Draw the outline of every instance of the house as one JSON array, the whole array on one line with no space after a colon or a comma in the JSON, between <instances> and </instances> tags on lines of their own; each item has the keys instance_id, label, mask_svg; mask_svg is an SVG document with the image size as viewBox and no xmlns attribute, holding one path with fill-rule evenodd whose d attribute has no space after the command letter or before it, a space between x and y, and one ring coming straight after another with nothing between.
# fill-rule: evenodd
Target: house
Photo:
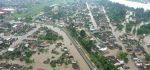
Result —
<instances>
[{"instance_id":1,"label":"house","mask_svg":"<svg viewBox=\"0 0 150 70\"><path fill-rule=\"evenodd\" d=\"M11 47L7 49L9 50L7 51L14 51L16 49Z\"/></svg>"},{"instance_id":2,"label":"house","mask_svg":"<svg viewBox=\"0 0 150 70\"><path fill-rule=\"evenodd\" d=\"M63 50L66 52L68 51L68 48L66 47L65 46Z\"/></svg>"},{"instance_id":3,"label":"house","mask_svg":"<svg viewBox=\"0 0 150 70\"><path fill-rule=\"evenodd\" d=\"M98 44L96 44L96 46L99 50L100 51L104 51L102 52L107 51L108 48L100 45Z\"/></svg>"},{"instance_id":4,"label":"house","mask_svg":"<svg viewBox=\"0 0 150 70\"><path fill-rule=\"evenodd\" d=\"M29 47L29 46L28 42L26 45L25 43L25 47Z\"/></svg>"},{"instance_id":5,"label":"house","mask_svg":"<svg viewBox=\"0 0 150 70\"><path fill-rule=\"evenodd\" d=\"M120 60L113 56L107 56L108 59L114 63L114 65L119 67L123 65L124 65L124 61L122 60Z\"/></svg>"},{"instance_id":6,"label":"house","mask_svg":"<svg viewBox=\"0 0 150 70\"><path fill-rule=\"evenodd\" d=\"M8 13L14 13L15 11L15 9L11 8L3 8L2 10Z\"/></svg>"},{"instance_id":7,"label":"house","mask_svg":"<svg viewBox=\"0 0 150 70\"><path fill-rule=\"evenodd\" d=\"M143 61L136 56L134 52L132 55L131 53L131 57L137 67L139 67L143 66Z\"/></svg>"},{"instance_id":8,"label":"house","mask_svg":"<svg viewBox=\"0 0 150 70\"><path fill-rule=\"evenodd\" d=\"M5 13L6 12L0 11L0 15Z\"/></svg>"}]
</instances>

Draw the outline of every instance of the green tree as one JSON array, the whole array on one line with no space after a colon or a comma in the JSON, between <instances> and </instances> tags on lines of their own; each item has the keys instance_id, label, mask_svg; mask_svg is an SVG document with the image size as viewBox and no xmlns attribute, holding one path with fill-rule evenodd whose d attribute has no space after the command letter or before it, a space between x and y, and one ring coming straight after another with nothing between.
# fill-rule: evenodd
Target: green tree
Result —
<instances>
[{"instance_id":1,"label":"green tree","mask_svg":"<svg viewBox=\"0 0 150 70\"><path fill-rule=\"evenodd\" d=\"M86 37L86 34L84 30L82 30L80 31L80 35L82 38Z\"/></svg>"},{"instance_id":2,"label":"green tree","mask_svg":"<svg viewBox=\"0 0 150 70\"><path fill-rule=\"evenodd\" d=\"M145 56L145 60L150 61L150 54L146 54Z\"/></svg>"},{"instance_id":3,"label":"green tree","mask_svg":"<svg viewBox=\"0 0 150 70\"><path fill-rule=\"evenodd\" d=\"M2 15L0 15L0 19L4 19L4 16Z\"/></svg>"},{"instance_id":4,"label":"green tree","mask_svg":"<svg viewBox=\"0 0 150 70\"><path fill-rule=\"evenodd\" d=\"M140 34L150 34L150 24L146 24L142 26L141 25L140 30L139 28L137 32L140 36Z\"/></svg>"},{"instance_id":5,"label":"green tree","mask_svg":"<svg viewBox=\"0 0 150 70\"><path fill-rule=\"evenodd\" d=\"M127 57L128 53L124 52L119 52L119 55L118 55L120 59L124 60L127 64L128 61L128 58Z\"/></svg>"},{"instance_id":6,"label":"green tree","mask_svg":"<svg viewBox=\"0 0 150 70\"><path fill-rule=\"evenodd\" d=\"M150 70L150 65L149 65L147 66L146 66L148 70Z\"/></svg>"},{"instance_id":7,"label":"green tree","mask_svg":"<svg viewBox=\"0 0 150 70\"><path fill-rule=\"evenodd\" d=\"M29 57L24 57L25 62L26 64L30 64L33 63L33 59L32 61Z\"/></svg>"},{"instance_id":8,"label":"green tree","mask_svg":"<svg viewBox=\"0 0 150 70\"><path fill-rule=\"evenodd\" d=\"M31 16L27 16L26 18L25 16L25 21L27 22L31 22L32 21L32 17Z\"/></svg>"}]
</instances>

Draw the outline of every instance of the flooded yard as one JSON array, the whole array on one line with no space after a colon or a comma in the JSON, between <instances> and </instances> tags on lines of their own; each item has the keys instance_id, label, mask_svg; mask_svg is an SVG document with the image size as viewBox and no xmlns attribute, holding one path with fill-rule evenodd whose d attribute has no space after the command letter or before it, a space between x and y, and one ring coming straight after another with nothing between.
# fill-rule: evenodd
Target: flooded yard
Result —
<instances>
[{"instance_id":1,"label":"flooded yard","mask_svg":"<svg viewBox=\"0 0 150 70\"><path fill-rule=\"evenodd\" d=\"M71 44L72 42L71 41L65 33L66 32L64 32L60 29L59 28L48 25L46 26L56 32L59 32L57 33L63 37L63 41L62 42L64 47L67 47L69 50L70 55L72 55L75 59L75 61L76 59L79 65L80 69L81 70L90 70L88 66L82 57L73 44ZM54 68L50 67L50 64L43 64L43 61L47 59L48 58L50 58L50 60L53 59L49 57L55 56L56 58L60 56L59 55L57 56L50 53L52 52L50 52L54 47L55 49L55 44L52 45L50 45L48 49L50 50L47 52L48 53L38 54L40 55L37 54L33 55L33 58L35 63L33 65L33 70L35 70L39 68L46 70L51 70ZM69 65L65 66L67 65L63 65L61 66L57 66L56 69L61 70L74 70L72 67L72 65ZM56 50L60 51L62 50L58 49Z\"/></svg>"},{"instance_id":2,"label":"flooded yard","mask_svg":"<svg viewBox=\"0 0 150 70\"><path fill-rule=\"evenodd\" d=\"M62 37L63 35L64 41L63 39L64 45L69 49L71 56L72 54L77 61L78 61L80 68L80 70L90 70L88 66L82 57L73 44L71 44L72 42L71 41L64 31L63 31L57 27L47 26L56 32L58 32L58 35L59 33Z\"/></svg>"},{"instance_id":3,"label":"flooded yard","mask_svg":"<svg viewBox=\"0 0 150 70\"><path fill-rule=\"evenodd\" d=\"M40 47L36 46L36 47L38 47L33 49L32 47L32 51L37 51L31 56L31 60L32 60L34 61L30 64L26 64L24 61L20 61L20 60L21 59L17 58L14 60L8 60L7 62L11 64L11 63L13 64L17 64L26 66L30 67L28 66L32 66L32 70L40 70L38 69L47 70L54 70L52 69L61 70L75 70L72 65L74 64L70 63L67 66L64 62L62 65L58 64L57 63L55 68L52 67L50 63L47 64L43 62L46 61L48 58L51 61L56 60L60 60L59 58L61 57L64 52L63 50L62 52L62 48L66 47L68 49L69 55L69 56L73 56L74 60L78 62L77 63L79 66L79 70L90 70L90 69L86 63L85 61L77 50L75 46L73 45L71 40L68 37L65 32L63 32L60 28L51 26L52 25L44 25L47 27L52 30L56 32L63 37L63 40L59 40L53 43L54 44L50 43L46 42L47 43L43 42L43 45L47 45L47 46L43 48L48 50L46 52L44 49L44 52L39 52L38 48ZM63 44L62 45L62 46L58 48L58 46L56 49L56 45L59 43ZM52 49L53 51L55 48L55 52L56 51L60 54L56 54L52 53ZM0 63L5 63L5 61L1 62ZM37 43L38 42L34 42L33 44ZM29 44L29 41L25 41L28 42ZM30 48L31 50L31 47Z\"/></svg>"}]
</instances>

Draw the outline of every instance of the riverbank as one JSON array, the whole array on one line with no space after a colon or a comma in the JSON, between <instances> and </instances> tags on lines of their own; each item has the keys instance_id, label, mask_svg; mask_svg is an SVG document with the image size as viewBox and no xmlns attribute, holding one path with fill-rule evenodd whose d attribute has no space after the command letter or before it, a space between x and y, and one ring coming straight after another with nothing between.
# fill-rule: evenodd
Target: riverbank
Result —
<instances>
[{"instance_id":1,"label":"riverbank","mask_svg":"<svg viewBox=\"0 0 150 70\"><path fill-rule=\"evenodd\" d=\"M124 0L109 0L112 2L122 4L126 6L136 8L134 9L139 8L143 8L145 10L150 10L150 4L148 4L136 2Z\"/></svg>"}]
</instances>

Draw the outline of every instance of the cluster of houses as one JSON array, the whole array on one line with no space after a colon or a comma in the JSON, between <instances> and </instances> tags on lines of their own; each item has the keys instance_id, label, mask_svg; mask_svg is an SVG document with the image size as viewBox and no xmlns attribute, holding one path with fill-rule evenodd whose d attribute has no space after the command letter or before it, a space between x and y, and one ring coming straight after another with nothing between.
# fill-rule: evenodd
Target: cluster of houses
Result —
<instances>
[{"instance_id":1,"label":"cluster of houses","mask_svg":"<svg viewBox=\"0 0 150 70\"><path fill-rule=\"evenodd\" d=\"M14 13L15 11L15 9L11 8L0 8L0 14L1 14Z\"/></svg>"},{"instance_id":2,"label":"cluster of houses","mask_svg":"<svg viewBox=\"0 0 150 70\"><path fill-rule=\"evenodd\" d=\"M137 39L133 36L130 34L126 33L119 37L119 38L123 43L128 52L132 52L130 53L135 52L139 54L145 53L145 51L141 44L140 43L138 39Z\"/></svg>"},{"instance_id":3,"label":"cluster of houses","mask_svg":"<svg viewBox=\"0 0 150 70\"><path fill-rule=\"evenodd\" d=\"M107 57L111 62L112 60L112 62L119 70L124 69L125 69L124 65L124 61L119 59L114 56L107 56Z\"/></svg>"},{"instance_id":4,"label":"cluster of houses","mask_svg":"<svg viewBox=\"0 0 150 70\"><path fill-rule=\"evenodd\" d=\"M145 56L146 52L145 50L138 40L138 39L135 38L132 34L126 33L119 37L119 38L123 43L124 44L127 51L130 55L132 60L136 66L142 68L140 67L144 68L148 66L149 64L150 66L150 63L149 62L145 60Z\"/></svg>"},{"instance_id":5,"label":"cluster of houses","mask_svg":"<svg viewBox=\"0 0 150 70\"><path fill-rule=\"evenodd\" d=\"M72 68L76 69L80 69L80 68L77 61L75 59L71 54L70 56L69 49L66 47L62 47L61 43L57 43L57 45L56 46L61 48L62 52L63 50L63 55L62 53L61 57L59 57L57 61L61 61L56 63L60 64L59 63L61 62L64 63L66 62L63 60L68 60L67 63L72 65ZM52 60L51 62L53 62ZM54 59L54 61L55 61L55 60Z\"/></svg>"},{"instance_id":6,"label":"cluster of houses","mask_svg":"<svg viewBox=\"0 0 150 70\"><path fill-rule=\"evenodd\" d=\"M111 49L116 48L118 48L119 47L118 42L117 42L115 37L112 33L111 31L102 31L98 33L97 34L99 39L101 39L101 43L104 44L101 46L105 46Z\"/></svg>"},{"instance_id":7,"label":"cluster of houses","mask_svg":"<svg viewBox=\"0 0 150 70\"><path fill-rule=\"evenodd\" d=\"M29 67L25 67L24 65L14 64L2 63L0 63L0 69L3 70L29 70Z\"/></svg>"},{"instance_id":8,"label":"cluster of houses","mask_svg":"<svg viewBox=\"0 0 150 70\"><path fill-rule=\"evenodd\" d=\"M17 38L0 38L0 55L1 55L6 52L10 50L7 50L7 49L13 42L17 40Z\"/></svg>"},{"instance_id":9,"label":"cluster of houses","mask_svg":"<svg viewBox=\"0 0 150 70\"><path fill-rule=\"evenodd\" d=\"M96 3L92 3L91 6L91 10L94 18L98 26L105 25L105 24L108 25L106 23L107 19L105 17L105 13L103 11L103 6L97 5Z\"/></svg>"},{"instance_id":10,"label":"cluster of houses","mask_svg":"<svg viewBox=\"0 0 150 70\"><path fill-rule=\"evenodd\" d=\"M18 35L22 35L26 33L34 28L35 28L35 26L28 24L23 23L25 24L21 24L24 22L16 21L12 21L8 22L4 21L0 21L0 29L1 29L0 33L4 33L5 36L11 35L15 35L13 34Z\"/></svg>"}]
</instances>

